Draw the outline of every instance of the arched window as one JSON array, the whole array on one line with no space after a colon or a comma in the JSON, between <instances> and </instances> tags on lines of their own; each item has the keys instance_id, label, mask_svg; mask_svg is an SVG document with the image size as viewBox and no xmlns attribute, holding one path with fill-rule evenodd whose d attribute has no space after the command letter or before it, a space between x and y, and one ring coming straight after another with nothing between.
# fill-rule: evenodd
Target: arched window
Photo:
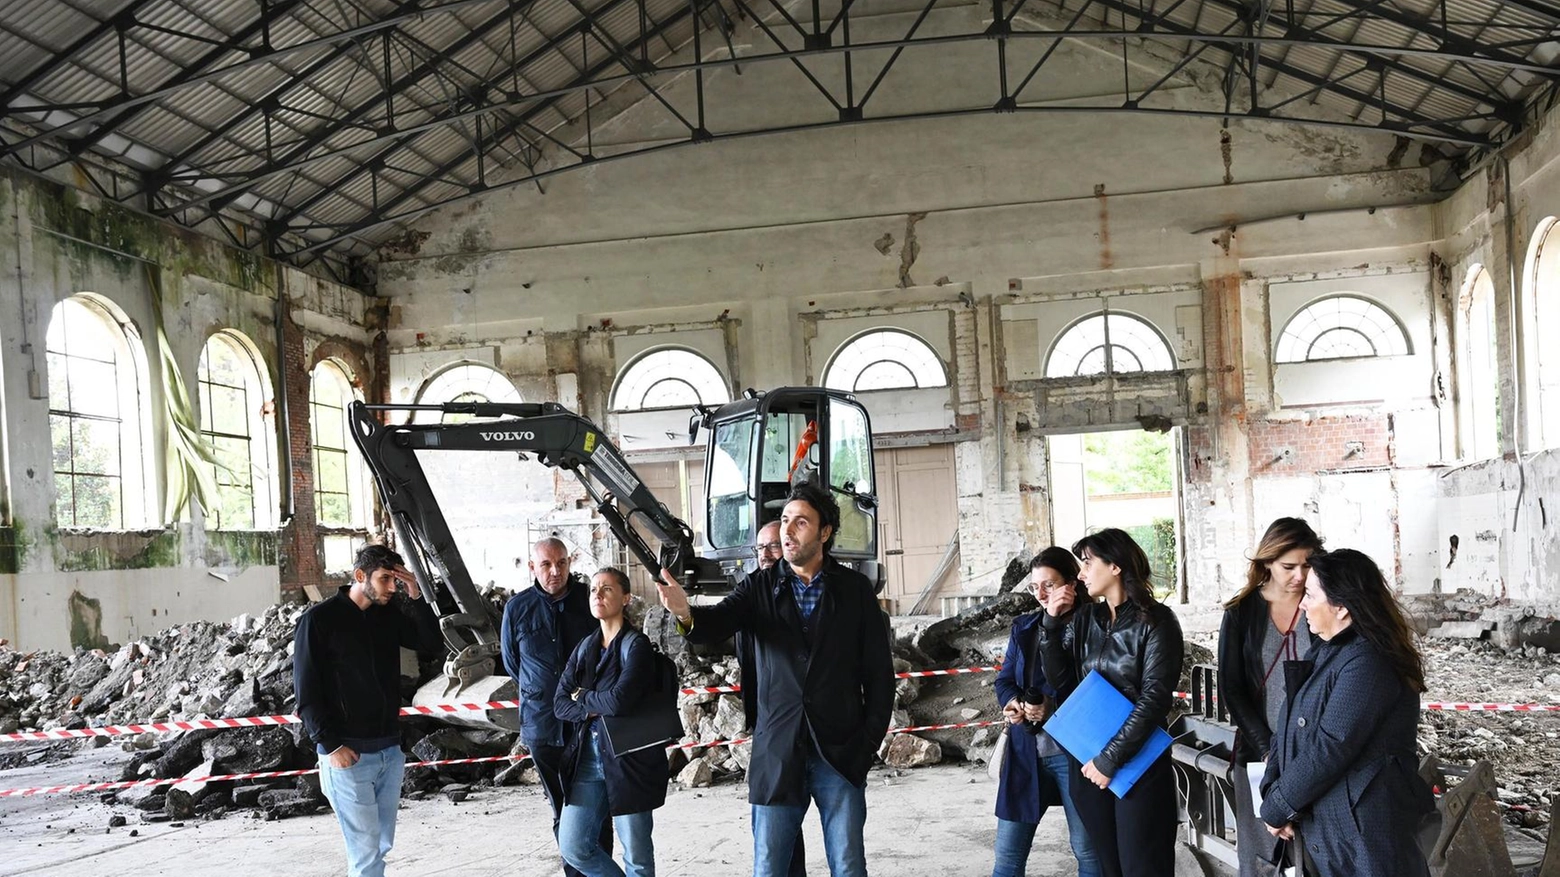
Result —
<instances>
[{"instance_id":1,"label":"arched window","mask_svg":"<svg viewBox=\"0 0 1560 877\"><path fill-rule=\"evenodd\" d=\"M1382 306L1360 296L1344 294L1330 296L1312 303L1293 316L1284 327L1277 345L1276 362L1285 363L1352 358L1403 355L1411 352L1407 335L1398 320Z\"/></svg>"},{"instance_id":2,"label":"arched window","mask_svg":"<svg viewBox=\"0 0 1560 877\"><path fill-rule=\"evenodd\" d=\"M274 437L274 399L264 363L251 342L238 332L223 329L210 337L202 351L197 369L201 434L213 450L217 461L213 474L219 491L206 515L209 525L218 530L271 529L276 526L274 482L276 469Z\"/></svg>"},{"instance_id":3,"label":"arched window","mask_svg":"<svg viewBox=\"0 0 1560 877\"><path fill-rule=\"evenodd\" d=\"M1045 377L1052 378L1139 372L1157 372L1174 370L1175 359L1169 346L1153 326L1143 319L1125 313L1101 313L1082 319L1065 331L1053 345L1045 363Z\"/></svg>"},{"instance_id":4,"label":"arched window","mask_svg":"<svg viewBox=\"0 0 1560 877\"><path fill-rule=\"evenodd\" d=\"M1499 455L1500 417L1494 303L1495 290L1488 272L1480 265L1471 269L1458 299L1458 331L1461 337L1456 349L1460 363L1458 367L1460 410L1464 419L1464 456L1471 459L1488 459Z\"/></svg>"},{"instance_id":5,"label":"arched window","mask_svg":"<svg viewBox=\"0 0 1560 877\"><path fill-rule=\"evenodd\" d=\"M140 338L128 319L107 301L91 294L77 294L60 302L52 311L46 335L46 349L57 524L62 527L125 529L143 526L152 521L147 433L147 371Z\"/></svg>"},{"instance_id":6,"label":"arched window","mask_svg":"<svg viewBox=\"0 0 1560 877\"><path fill-rule=\"evenodd\" d=\"M519 403L523 399L508 378L492 367L475 362L463 362L444 368L428 380L418 394L417 404L441 404L447 402L474 402ZM461 422L478 419L466 414L444 414L439 412L419 411L414 419L416 423Z\"/></svg>"},{"instance_id":7,"label":"arched window","mask_svg":"<svg viewBox=\"0 0 1560 877\"><path fill-rule=\"evenodd\" d=\"M1548 217L1536 228L1528 259L1522 316L1526 351L1523 373L1529 440L1534 449L1560 447L1560 347L1556 346L1555 339L1560 337L1560 239L1555 236L1556 217Z\"/></svg>"},{"instance_id":8,"label":"arched window","mask_svg":"<svg viewBox=\"0 0 1560 877\"><path fill-rule=\"evenodd\" d=\"M883 329L866 332L845 343L832 357L824 372L824 387L851 392L875 390L945 387L949 381L937 353L919 337L900 330Z\"/></svg>"},{"instance_id":9,"label":"arched window","mask_svg":"<svg viewBox=\"0 0 1560 877\"><path fill-rule=\"evenodd\" d=\"M621 373L611 397L610 408L615 411L628 411L648 409L685 408L700 404L708 406L723 404L731 399L724 378L716 367L702 356L690 350L679 348L662 348L644 354L631 362Z\"/></svg>"},{"instance_id":10,"label":"arched window","mask_svg":"<svg viewBox=\"0 0 1560 877\"><path fill-rule=\"evenodd\" d=\"M311 446L314 468L316 516L318 524L329 527L365 527L369 516L369 486L367 470L351 437L347 408L358 396L346 367L334 359L325 359L316 365L311 375L310 388Z\"/></svg>"}]
</instances>

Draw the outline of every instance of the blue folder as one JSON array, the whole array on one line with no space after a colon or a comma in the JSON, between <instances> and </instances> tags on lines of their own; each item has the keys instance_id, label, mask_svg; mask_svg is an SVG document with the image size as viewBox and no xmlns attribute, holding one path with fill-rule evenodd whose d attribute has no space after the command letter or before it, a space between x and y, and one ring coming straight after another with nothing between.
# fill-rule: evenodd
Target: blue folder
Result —
<instances>
[{"instance_id":1,"label":"blue folder","mask_svg":"<svg viewBox=\"0 0 1560 877\"><path fill-rule=\"evenodd\" d=\"M1086 763L1099 754L1122 727L1133 710L1133 704L1097 672L1091 671L1044 725L1043 729L1061 746L1081 763ZM1172 739L1163 728L1155 728L1135 755L1116 770L1108 787L1118 798L1124 797L1147 770L1171 745Z\"/></svg>"}]
</instances>

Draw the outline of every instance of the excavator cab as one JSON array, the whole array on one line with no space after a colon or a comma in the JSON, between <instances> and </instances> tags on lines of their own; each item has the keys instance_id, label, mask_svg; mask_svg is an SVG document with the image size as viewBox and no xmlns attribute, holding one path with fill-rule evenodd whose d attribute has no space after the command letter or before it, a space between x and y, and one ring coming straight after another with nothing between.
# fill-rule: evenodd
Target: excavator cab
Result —
<instances>
[{"instance_id":1,"label":"excavator cab","mask_svg":"<svg viewBox=\"0 0 1560 877\"><path fill-rule=\"evenodd\" d=\"M691 593L721 594L755 566L757 529L780 516L791 485L806 479L828 487L839 499L843 519L833 547L835 557L864 571L882 590L882 574L878 563L870 427L866 412L849 394L816 388L785 388L762 393L749 390L740 401L697 412L691 428L709 427L707 545L700 546L693 530L657 499L616 446L596 424L554 403L496 403L474 400L425 405L352 403L349 412L352 436L373 476L398 548L434 608L450 652L442 674L416 692L415 704L486 703L515 698L514 684L498 664L500 632L488 602L475 587L454 533L440 508L418 454L433 452L517 452L543 465L574 474L615 538L655 577L668 568ZM440 712L446 720L480 727L519 730L513 708ZM438 412L442 422L385 424L379 412Z\"/></svg>"},{"instance_id":2,"label":"excavator cab","mask_svg":"<svg viewBox=\"0 0 1560 877\"><path fill-rule=\"evenodd\" d=\"M694 426L709 429L706 456L706 519L704 557L719 561L729 570L754 568L758 529L779 519L793 485L808 481L832 491L840 505L841 520L832 551L833 557L865 573L880 592L883 586L883 571L877 560L877 513L870 422L867 412L849 393L813 387L790 387L761 392L748 390L742 399L695 414Z\"/></svg>"}]
</instances>

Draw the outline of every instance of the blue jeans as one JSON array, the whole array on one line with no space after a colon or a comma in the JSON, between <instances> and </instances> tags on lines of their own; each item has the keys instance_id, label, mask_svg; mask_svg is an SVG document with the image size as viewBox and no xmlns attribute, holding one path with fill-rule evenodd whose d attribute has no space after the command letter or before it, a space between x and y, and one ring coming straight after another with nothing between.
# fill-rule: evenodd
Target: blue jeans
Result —
<instances>
[{"instance_id":1,"label":"blue jeans","mask_svg":"<svg viewBox=\"0 0 1560 877\"><path fill-rule=\"evenodd\" d=\"M1077 862L1079 877L1100 877L1101 873L1097 857L1071 797L1069 786L1070 764L1065 753L1041 758L1041 768L1053 780L1059 791L1068 826L1070 844ZM1038 825L998 819L993 877L1023 877Z\"/></svg>"},{"instance_id":2,"label":"blue jeans","mask_svg":"<svg viewBox=\"0 0 1560 877\"><path fill-rule=\"evenodd\" d=\"M558 825L558 841L561 854L567 863L588 877L654 877L655 869L652 835L653 811L649 810L612 817L613 827L623 851L624 867L620 868L612 859L609 851L602 848L600 840L601 825L609 809L608 796L599 749L599 733L592 728L587 744L583 747Z\"/></svg>"},{"instance_id":3,"label":"blue jeans","mask_svg":"<svg viewBox=\"0 0 1560 877\"><path fill-rule=\"evenodd\" d=\"M865 786L854 786L813 750L807 754L806 793L818 806L824 837L826 856L832 877L867 877L863 837L866 818ZM754 877L786 877L790 868L792 849L809 804L796 805L751 805L754 840Z\"/></svg>"},{"instance_id":4,"label":"blue jeans","mask_svg":"<svg viewBox=\"0 0 1560 877\"><path fill-rule=\"evenodd\" d=\"M406 757L398 745L374 752L360 753L358 762L350 768L334 768L329 763L329 756L322 754L319 761L321 788L334 809L346 843L349 877L383 877L385 870L384 858L393 846L396 818Z\"/></svg>"}]
</instances>

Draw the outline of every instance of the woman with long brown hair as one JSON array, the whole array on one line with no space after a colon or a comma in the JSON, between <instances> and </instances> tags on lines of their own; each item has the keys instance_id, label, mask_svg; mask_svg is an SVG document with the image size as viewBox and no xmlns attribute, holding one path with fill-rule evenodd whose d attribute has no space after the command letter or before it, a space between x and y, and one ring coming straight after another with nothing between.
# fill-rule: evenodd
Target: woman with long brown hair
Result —
<instances>
[{"instance_id":1,"label":"woman with long brown hair","mask_svg":"<svg viewBox=\"0 0 1560 877\"><path fill-rule=\"evenodd\" d=\"M1282 662L1304 658L1314 639L1300 608L1311 555L1322 548L1322 540L1302 518L1284 517L1271 522L1250 560L1245 586L1226 603L1218 644L1219 692L1236 727L1234 802L1240 877L1269 877L1275 869L1268 857L1274 847L1255 810L1249 773L1260 777L1277 721L1286 699Z\"/></svg>"},{"instance_id":2,"label":"woman with long brown hair","mask_svg":"<svg viewBox=\"0 0 1560 877\"><path fill-rule=\"evenodd\" d=\"M1092 842L1102 874L1108 877L1170 877L1175 873L1176 787L1168 749L1154 762L1120 799L1107 789L1114 774L1137 754L1155 729L1165 727L1182 667L1184 644L1180 623L1169 607L1155 599L1151 585L1151 569L1143 549L1120 529L1108 528L1084 537L1071 550L1082 561L1078 575L1090 599L1076 606L1072 588L1048 590L1039 641L1047 683L1057 692L1070 692L1090 671L1096 671L1133 704L1128 718L1100 753L1082 765L1070 758L1069 793Z\"/></svg>"},{"instance_id":3,"label":"woman with long brown hair","mask_svg":"<svg viewBox=\"0 0 1560 877\"><path fill-rule=\"evenodd\" d=\"M1435 807L1431 791L1417 772L1416 735L1425 675L1412 631L1375 562L1361 552L1345 549L1314 554L1302 604L1311 629L1318 637L1279 721L1262 784L1261 816L1271 834L1286 841L1302 835L1306 861L1320 877L1426 877L1430 870L1415 837L1420 821Z\"/></svg>"}]
</instances>

